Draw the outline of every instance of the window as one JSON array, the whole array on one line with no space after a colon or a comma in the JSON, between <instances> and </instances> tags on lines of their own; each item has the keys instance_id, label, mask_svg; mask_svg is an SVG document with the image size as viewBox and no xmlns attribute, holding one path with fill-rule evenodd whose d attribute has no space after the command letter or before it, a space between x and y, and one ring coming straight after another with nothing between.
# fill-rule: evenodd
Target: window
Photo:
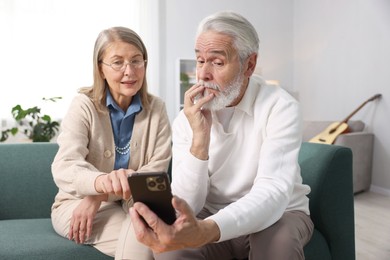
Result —
<instances>
[{"instance_id":1,"label":"window","mask_svg":"<svg viewBox=\"0 0 390 260\"><path fill-rule=\"evenodd\" d=\"M148 49L149 54L156 52L154 47L148 45L147 37L151 34L148 30L152 27L155 20L149 18L158 16L152 14L158 10L149 7L159 0L55 0L0 0L0 31L1 35L0 48L0 70L1 76L0 113L0 119L11 119L11 108L19 103L23 108L39 105L44 113L48 113L54 117L61 118L65 114L72 99L80 87L92 85L92 59L94 42L99 32L104 29L114 26L124 26L129 27L139 33ZM48 98L60 95L63 99L54 103L49 103L42 100L43 96ZM153 62L149 62L148 73L153 70Z\"/></svg>"},{"instance_id":2,"label":"window","mask_svg":"<svg viewBox=\"0 0 390 260\"><path fill-rule=\"evenodd\" d=\"M177 67L176 72L177 76L177 86L176 86L179 97L176 99L180 101L179 102L178 111L179 111L184 108L184 95L187 90L196 83L196 60L194 59L178 59L177 62Z\"/></svg>"}]
</instances>

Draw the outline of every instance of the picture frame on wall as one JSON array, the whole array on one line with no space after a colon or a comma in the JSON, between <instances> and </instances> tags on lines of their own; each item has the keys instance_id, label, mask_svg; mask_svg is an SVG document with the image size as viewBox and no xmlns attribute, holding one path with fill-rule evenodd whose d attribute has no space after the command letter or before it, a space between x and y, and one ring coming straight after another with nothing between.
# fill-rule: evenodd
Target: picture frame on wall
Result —
<instances>
[{"instance_id":1,"label":"picture frame on wall","mask_svg":"<svg viewBox=\"0 0 390 260\"><path fill-rule=\"evenodd\" d=\"M176 100L178 100L178 106L179 112L184 106L184 94L189 88L195 84L196 84L196 60L194 59L179 58L177 61L176 77L177 85L176 89L177 91L177 96Z\"/></svg>"}]
</instances>

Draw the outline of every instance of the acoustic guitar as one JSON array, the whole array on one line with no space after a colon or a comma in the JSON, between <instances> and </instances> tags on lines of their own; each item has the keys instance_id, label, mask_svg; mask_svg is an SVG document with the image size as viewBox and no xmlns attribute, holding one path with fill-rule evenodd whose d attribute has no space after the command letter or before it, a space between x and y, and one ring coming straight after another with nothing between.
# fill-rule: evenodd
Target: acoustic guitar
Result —
<instances>
[{"instance_id":1,"label":"acoustic guitar","mask_svg":"<svg viewBox=\"0 0 390 260\"><path fill-rule=\"evenodd\" d=\"M322 132L311 139L308 141L314 143L333 144L339 135L348 131L348 122L351 117L355 114L364 106L369 102L381 97L383 95L379 94L375 95L364 102L341 122L335 122L331 124Z\"/></svg>"}]
</instances>

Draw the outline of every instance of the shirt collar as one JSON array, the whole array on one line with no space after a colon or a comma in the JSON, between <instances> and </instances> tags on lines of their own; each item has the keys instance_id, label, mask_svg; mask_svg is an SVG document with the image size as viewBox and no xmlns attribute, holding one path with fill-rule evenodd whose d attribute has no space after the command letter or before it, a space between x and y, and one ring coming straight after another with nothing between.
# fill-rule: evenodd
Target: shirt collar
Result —
<instances>
[{"instance_id":1,"label":"shirt collar","mask_svg":"<svg viewBox=\"0 0 390 260\"><path fill-rule=\"evenodd\" d=\"M114 109L118 111L120 111L126 115L130 115L131 114L136 113L142 110L142 104L141 99L139 93L137 93L134 97L133 95L132 101L130 105L127 110L128 111L123 111L117 104L113 98L109 90L107 90L106 103L107 108L109 108L109 110Z\"/></svg>"},{"instance_id":2,"label":"shirt collar","mask_svg":"<svg viewBox=\"0 0 390 260\"><path fill-rule=\"evenodd\" d=\"M249 115L253 115L253 108L255 100L261 87L261 85L265 84L265 81L260 77L256 75L252 75L249 79L249 82L246 90L241 100L237 105L236 108L241 110Z\"/></svg>"}]
</instances>

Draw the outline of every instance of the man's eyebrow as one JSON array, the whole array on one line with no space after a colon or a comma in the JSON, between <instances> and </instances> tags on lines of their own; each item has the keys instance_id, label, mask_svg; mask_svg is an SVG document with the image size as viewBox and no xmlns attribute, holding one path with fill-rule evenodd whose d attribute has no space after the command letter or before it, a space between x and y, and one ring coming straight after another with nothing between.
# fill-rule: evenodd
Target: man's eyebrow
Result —
<instances>
[{"instance_id":1,"label":"man's eyebrow","mask_svg":"<svg viewBox=\"0 0 390 260\"><path fill-rule=\"evenodd\" d=\"M228 56L227 55L226 51L222 50L211 50L206 53L211 54L215 54L224 56ZM195 49L195 53L199 53L200 51L201 50Z\"/></svg>"}]
</instances>

